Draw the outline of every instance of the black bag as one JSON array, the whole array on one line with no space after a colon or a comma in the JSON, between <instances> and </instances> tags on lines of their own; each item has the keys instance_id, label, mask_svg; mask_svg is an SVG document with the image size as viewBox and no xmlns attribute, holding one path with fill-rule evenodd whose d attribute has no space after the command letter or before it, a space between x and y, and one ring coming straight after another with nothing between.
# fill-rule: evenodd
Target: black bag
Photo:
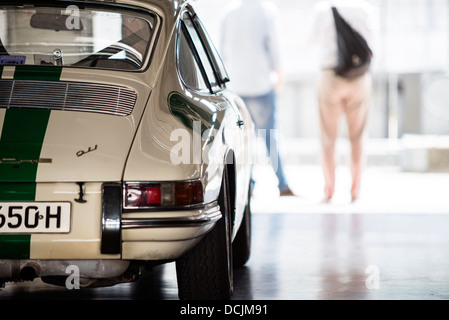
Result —
<instances>
[{"instance_id":1,"label":"black bag","mask_svg":"<svg viewBox=\"0 0 449 320\"><path fill-rule=\"evenodd\" d=\"M372 56L373 56L372 51L369 47L366 40L344 20L335 7L332 7L333 14L335 22L337 38L338 52L338 66L334 69L337 75L349 79L354 79L366 73L370 68Z\"/></svg>"}]
</instances>

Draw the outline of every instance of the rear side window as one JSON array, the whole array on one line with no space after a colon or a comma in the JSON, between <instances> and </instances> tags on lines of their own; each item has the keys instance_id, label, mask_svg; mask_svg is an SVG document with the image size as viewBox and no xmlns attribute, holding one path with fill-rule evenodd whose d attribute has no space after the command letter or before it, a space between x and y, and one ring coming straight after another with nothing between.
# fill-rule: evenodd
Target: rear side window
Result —
<instances>
[{"instance_id":1,"label":"rear side window","mask_svg":"<svg viewBox=\"0 0 449 320\"><path fill-rule=\"evenodd\" d=\"M185 14L186 18L183 21L189 34L194 46L201 61L202 62L207 79L209 82L211 87L218 85L215 75L214 70L210 61L210 56L204 47L201 39L196 28L192 19L189 14Z\"/></svg>"},{"instance_id":2,"label":"rear side window","mask_svg":"<svg viewBox=\"0 0 449 320\"><path fill-rule=\"evenodd\" d=\"M207 89L211 94L225 88L224 84L227 80L227 75L223 65L203 26L195 14L193 17L189 12L185 12L180 23L178 42L178 67L180 75L185 84L189 87L196 90L202 90Z\"/></svg>"},{"instance_id":3,"label":"rear side window","mask_svg":"<svg viewBox=\"0 0 449 320\"><path fill-rule=\"evenodd\" d=\"M180 30L178 41L178 47L177 51L178 67L179 73L181 78L187 87L191 89L201 91L205 91L209 89L205 81L203 74L202 67L200 66L200 62L195 56L188 38L187 30L183 29L185 30ZM182 29L185 27L180 27Z\"/></svg>"}]
</instances>

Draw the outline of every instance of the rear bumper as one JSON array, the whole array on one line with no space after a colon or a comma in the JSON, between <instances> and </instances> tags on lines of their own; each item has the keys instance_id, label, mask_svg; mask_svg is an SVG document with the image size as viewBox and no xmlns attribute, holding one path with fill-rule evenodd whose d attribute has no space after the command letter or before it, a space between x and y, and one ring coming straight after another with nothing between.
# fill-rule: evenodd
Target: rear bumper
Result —
<instances>
[{"instance_id":1,"label":"rear bumper","mask_svg":"<svg viewBox=\"0 0 449 320\"><path fill-rule=\"evenodd\" d=\"M118 184L104 184L102 194L102 221L101 254L120 254L123 260L168 260L178 258L199 241L203 235L209 231L221 217L220 209L217 203L210 204L200 208L169 211L151 211L139 210L122 212L122 187Z\"/></svg>"},{"instance_id":2,"label":"rear bumper","mask_svg":"<svg viewBox=\"0 0 449 320\"><path fill-rule=\"evenodd\" d=\"M121 226L122 224L122 230L143 229L154 228L171 228L194 227L200 227L209 225L214 223L221 218L221 213L218 206L216 206L208 209L202 210L197 214L195 214L188 216L165 218L130 218L122 219Z\"/></svg>"},{"instance_id":3,"label":"rear bumper","mask_svg":"<svg viewBox=\"0 0 449 320\"><path fill-rule=\"evenodd\" d=\"M4 259L45 260L142 260L146 261L169 260L177 259L199 242L206 233L212 229L221 217L220 209L217 203L213 203L197 208L189 208L184 210L136 211L123 211L121 202L122 194L120 184L85 183L84 203L73 201L79 197L79 186L75 183L38 183L35 201L41 201L72 202L70 233L16 234L0 235L0 261Z\"/></svg>"},{"instance_id":4,"label":"rear bumper","mask_svg":"<svg viewBox=\"0 0 449 320\"><path fill-rule=\"evenodd\" d=\"M58 277L65 280L70 274L70 267L76 267L83 282L83 286L95 285L101 279L118 279L104 283L117 283L129 281L128 277L123 276L133 261L170 261L178 258L200 241L205 234L213 228L215 224L222 216L218 205L210 205L202 209L183 211L163 212L167 217L149 217L162 214L158 212L142 212L125 214L120 223L120 241L117 249L119 253L115 255L92 255L91 253L83 254L81 248L85 248L87 253L92 250L88 249L97 242L86 241L85 239L72 240L52 238L47 239L45 248L57 248L57 251L65 254L55 254L48 260L49 252L36 252L34 259L0 259L0 286L3 282L22 280L31 280L35 277L45 277L49 278ZM48 258L42 260L40 256ZM144 217L135 217L136 214ZM76 247L79 250L70 250ZM42 241L39 246L43 247Z\"/></svg>"},{"instance_id":5,"label":"rear bumper","mask_svg":"<svg viewBox=\"0 0 449 320\"><path fill-rule=\"evenodd\" d=\"M184 211L160 212L144 212L123 214L121 222L121 255L123 260L170 260L177 259L201 240L203 236L213 228L218 220L222 217L219 206L215 204L200 209Z\"/></svg>"}]
</instances>

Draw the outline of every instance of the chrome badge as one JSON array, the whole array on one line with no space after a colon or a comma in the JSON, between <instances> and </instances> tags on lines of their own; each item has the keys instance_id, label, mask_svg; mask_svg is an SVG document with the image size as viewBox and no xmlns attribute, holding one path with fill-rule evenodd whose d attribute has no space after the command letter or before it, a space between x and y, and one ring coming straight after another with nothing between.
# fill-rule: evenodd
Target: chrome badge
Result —
<instances>
[{"instance_id":1,"label":"chrome badge","mask_svg":"<svg viewBox=\"0 0 449 320\"><path fill-rule=\"evenodd\" d=\"M52 159L48 158L31 159L27 159L7 158L0 158L0 163L14 164L31 163L46 164L50 164L52 163Z\"/></svg>"}]
</instances>

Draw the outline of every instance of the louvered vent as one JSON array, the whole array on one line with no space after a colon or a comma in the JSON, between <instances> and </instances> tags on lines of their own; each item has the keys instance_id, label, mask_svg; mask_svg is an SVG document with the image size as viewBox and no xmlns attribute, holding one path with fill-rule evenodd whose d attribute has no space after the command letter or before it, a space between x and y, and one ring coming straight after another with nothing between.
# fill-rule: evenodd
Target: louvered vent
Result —
<instances>
[{"instance_id":1,"label":"louvered vent","mask_svg":"<svg viewBox=\"0 0 449 320\"><path fill-rule=\"evenodd\" d=\"M88 83L41 81L17 80L0 80L0 108L38 108L56 110L90 112L121 116L129 116L133 110L137 96L135 91L125 87Z\"/></svg>"}]
</instances>

